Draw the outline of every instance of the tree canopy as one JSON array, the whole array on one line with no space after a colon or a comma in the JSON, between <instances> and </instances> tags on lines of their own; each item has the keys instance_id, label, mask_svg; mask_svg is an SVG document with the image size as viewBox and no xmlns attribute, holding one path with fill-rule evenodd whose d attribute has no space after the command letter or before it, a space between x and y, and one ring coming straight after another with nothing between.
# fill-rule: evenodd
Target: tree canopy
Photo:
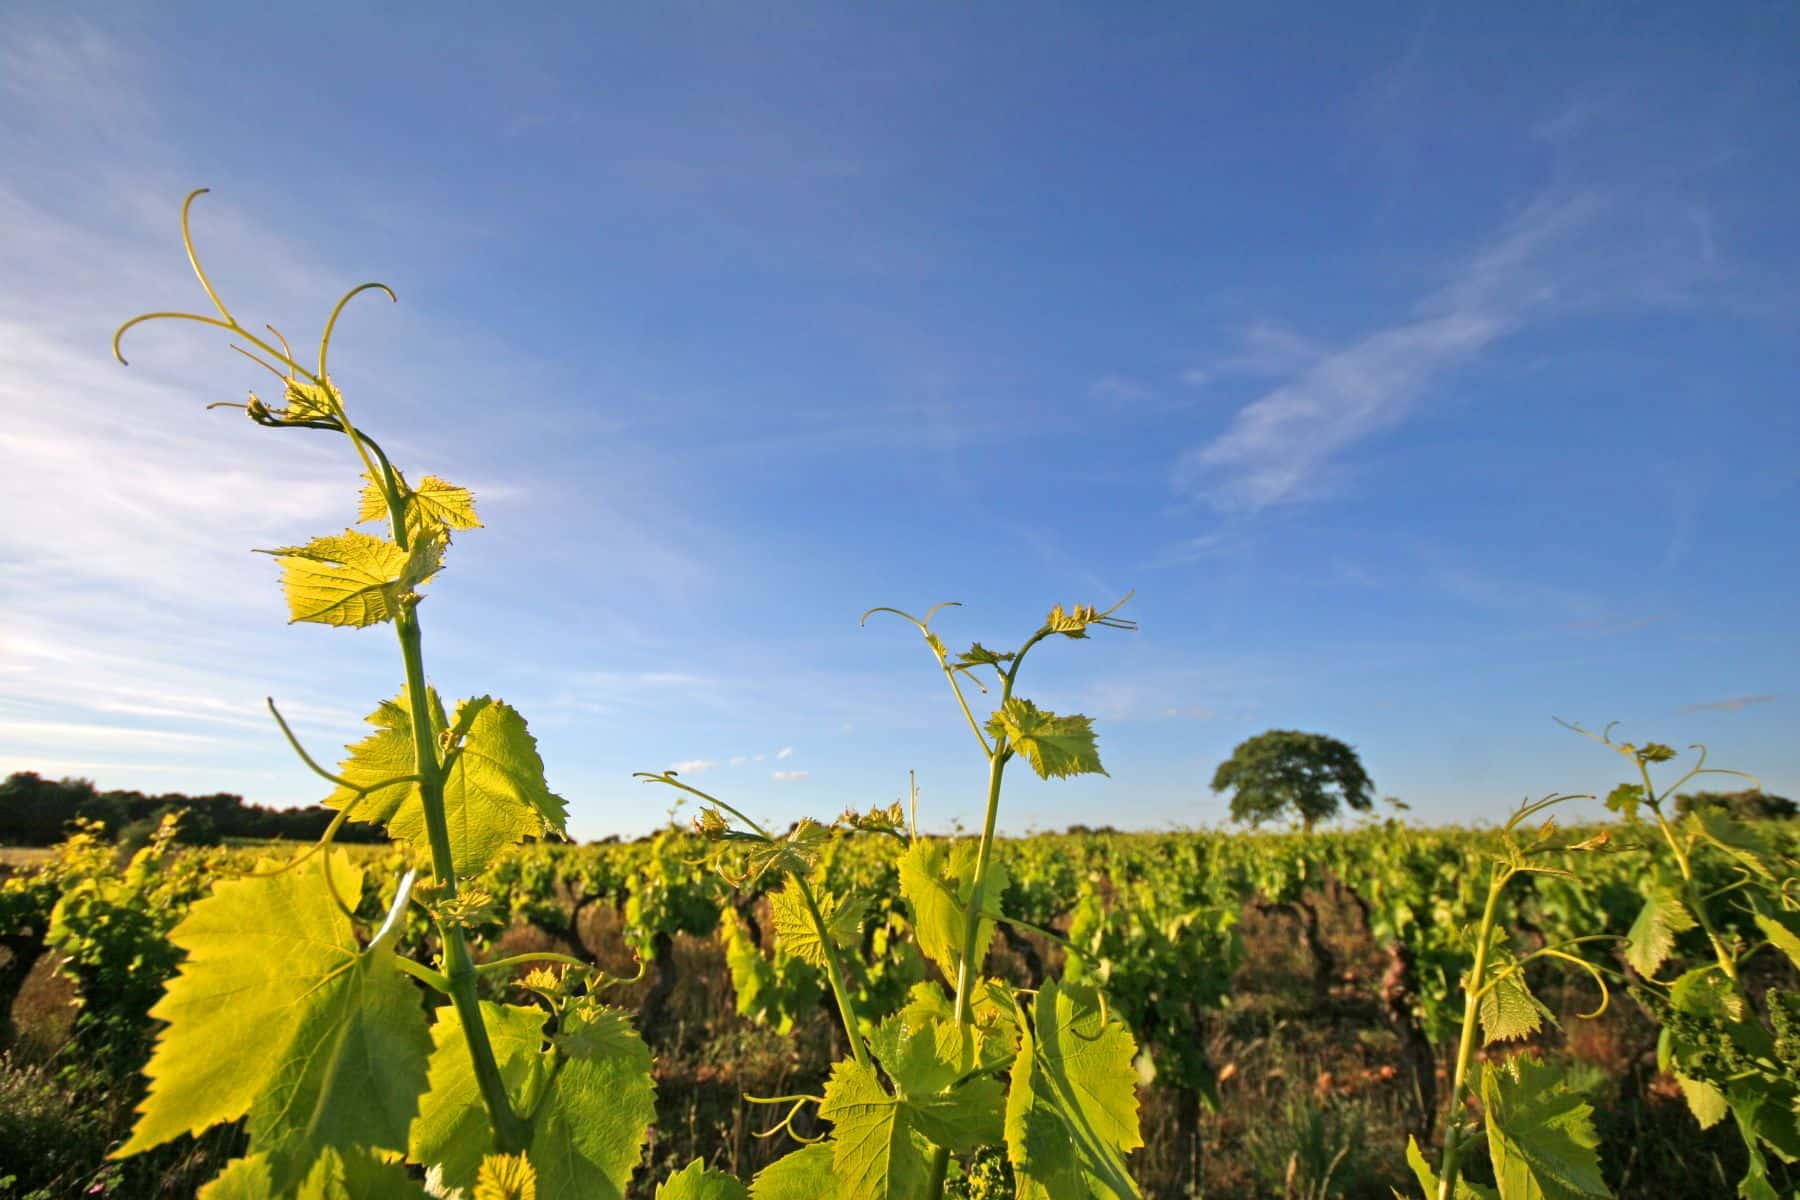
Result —
<instances>
[{"instance_id":1,"label":"tree canopy","mask_svg":"<svg viewBox=\"0 0 1800 1200\"><path fill-rule=\"evenodd\" d=\"M1228 760L1218 767L1211 785L1215 792L1231 791L1230 810L1233 820L1254 826L1284 818L1298 819L1309 832L1317 822L1331 818L1343 804L1357 811L1368 811L1372 807L1374 786L1352 747L1326 735L1285 730L1271 730L1241 742Z\"/></svg>"},{"instance_id":2,"label":"tree canopy","mask_svg":"<svg viewBox=\"0 0 1800 1200\"><path fill-rule=\"evenodd\" d=\"M1746 789L1733 792L1704 791L1678 794L1674 802L1677 812L1684 815L1697 808L1716 807L1737 820L1787 820L1800 815L1800 807L1788 798L1763 792L1759 789Z\"/></svg>"}]
</instances>

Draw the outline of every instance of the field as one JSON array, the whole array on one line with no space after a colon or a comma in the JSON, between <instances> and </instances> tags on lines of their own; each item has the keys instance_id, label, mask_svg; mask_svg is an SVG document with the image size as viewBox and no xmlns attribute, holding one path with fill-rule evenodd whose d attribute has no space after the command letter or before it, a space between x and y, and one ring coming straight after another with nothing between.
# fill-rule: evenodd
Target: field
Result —
<instances>
[{"instance_id":1,"label":"field","mask_svg":"<svg viewBox=\"0 0 1800 1200\"><path fill-rule=\"evenodd\" d=\"M1404 1153L1411 1133L1434 1155L1463 1012L1460 980L1471 964L1466 928L1479 920L1500 841L1492 832L1420 831L1389 822L1346 834L1048 836L997 844L1008 884L988 974L1030 989L1057 975L1096 981L1135 1035L1144 1142L1128 1164L1147 1197L1385 1197L1412 1184ZM846 1040L822 972L779 948L772 879L736 890L705 865L707 845L674 831L640 844L518 848L487 871L467 925L479 960L550 951L596 964L621 981L606 998L629 1012L655 1055L656 1114L634 1196L695 1157L744 1177L794 1146L787 1134L758 1138L785 1113L743 1098L817 1093ZM194 850L152 846L127 865L98 839L79 838L52 856L25 856L0 887L0 997L10 1015L0 1073L0 1197L187 1196L243 1148L241 1121L116 1163L102 1161L129 1131L156 1025L145 1015L180 957L166 937L188 904L274 848ZM1542 958L1524 972L1542 1013L1477 1054L1499 1060L1526 1047L1569 1069L1570 1086L1594 1109L1601 1169L1616 1195L1675 1199L1729 1195L1746 1168L1744 1147L1727 1122L1702 1131L1657 1056L1657 1022L1622 985L1634 980L1625 940L1644 905L1646 852L1616 832L1603 852L1557 849L1560 861L1584 855L1579 881L1533 873L1509 890L1498 914L1513 954L1583 936L1580 953L1614 992L1603 1014L1584 1020L1601 995L1587 971ZM857 1011L872 1024L903 1006L913 986L939 973L915 945L898 875L900 838L838 836L821 846L816 879L832 893L868 896L847 962ZM397 850L364 849L363 914L379 918L402 867ZM1796 986L1793 964L1768 952L1752 959L1745 983L1757 993ZM529 1002L519 966L482 977L489 998ZM408 940L427 963L434 945L428 917L415 905ZM1770 852L1792 855L1793 835L1769 825ZM791 1128L804 1137L822 1129L804 1108ZM1724 887L1731 859L1721 854L1706 867ZM1773 1187L1792 1187L1774 1161Z\"/></svg>"}]
</instances>

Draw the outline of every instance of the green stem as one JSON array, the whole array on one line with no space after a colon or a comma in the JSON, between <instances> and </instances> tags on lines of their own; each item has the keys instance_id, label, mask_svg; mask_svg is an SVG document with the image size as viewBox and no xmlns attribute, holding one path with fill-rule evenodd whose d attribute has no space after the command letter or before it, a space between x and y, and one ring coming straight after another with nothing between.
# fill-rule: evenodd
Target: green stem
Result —
<instances>
[{"instance_id":1,"label":"green stem","mask_svg":"<svg viewBox=\"0 0 1800 1200\"><path fill-rule=\"evenodd\" d=\"M448 995L451 989L448 979L440 973L397 953L394 957L396 965L404 972L418 979L438 992Z\"/></svg>"},{"instance_id":2,"label":"green stem","mask_svg":"<svg viewBox=\"0 0 1800 1200\"><path fill-rule=\"evenodd\" d=\"M818 906L813 892L805 878L797 872L790 872L790 879L798 888L816 932L823 952L828 979L836 999L855 1060L861 1066L867 1068L871 1065L854 1005L845 983L835 943Z\"/></svg>"},{"instance_id":3,"label":"green stem","mask_svg":"<svg viewBox=\"0 0 1800 1200\"><path fill-rule=\"evenodd\" d=\"M445 807L442 773L422 659L421 632L415 611L406 607L395 619L404 658L419 789L435 873L442 897L453 898L458 891ZM512 1110L481 1013L476 988L477 975L460 925L439 921L446 981L470 1052L474 1074L502 1153L522 1153L529 1141L529 1128Z\"/></svg>"},{"instance_id":4,"label":"green stem","mask_svg":"<svg viewBox=\"0 0 1800 1200\"><path fill-rule=\"evenodd\" d=\"M1645 796L1658 825L1675 858L1684 881L1684 887L1689 905L1709 940L1721 969L1735 983L1738 977L1737 966L1712 922L1694 876L1690 858L1663 814L1659 797L1654 789L1646 764L1640 761L1638 765L1644 782Z\"/></svg>"},{"instance_id":5,"label":"green stem","mask_svg":"<svg viewBox=\"0 0 1800 1200\"><path fill-rule=\"evenodd\" d=\"M1496 910L1502 892L1512 872L1496 867L1480 925L1474 962L1465 987L1465 1011L1450 1096L1449 1118L1446 1122L1444 1147L1440 1166L1438 1200L1449 1200L1453 1193L1461 1146L1458 1113L1473 1052L1479 997L1483 985Z\"/></svg>"},{"instance_id":6,"label":"green stem","mask_svg":"<svg viewBox=\"0 0 1800 1200\"><path fill-rule=\"evenodd\" d=\"M592 969L594 965L574 956L552 952L528 952L475 965L475 970L479 973L494 972L529 963L540 962L556 963L586 969Z\"/></svg>"}]
</instances>

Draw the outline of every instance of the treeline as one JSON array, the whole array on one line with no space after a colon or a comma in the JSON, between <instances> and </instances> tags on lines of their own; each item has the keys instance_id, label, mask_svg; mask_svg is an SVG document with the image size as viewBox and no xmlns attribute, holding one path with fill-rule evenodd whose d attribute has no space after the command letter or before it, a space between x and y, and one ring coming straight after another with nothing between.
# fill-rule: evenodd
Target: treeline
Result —
<instances>
[{"instance_id":1,"label":"treeline","mask_svg":"<svg viewBox=\"0 0 1800 1200\"><path fill-rule=\"evenodd\" d=\"M195 845L215 845L227 839L282 839L313 840L321 836L336 813L321 806L292 809L274 809L246 803L241 795L226 793L197 796L175 793L152 795L137 791L99 791L91 781L83 779L46 780L34 772L16 772L0 784L0 844L19 846L47 846L62 842L74 820L83 819L103 823L109 836L127 844L145 841L167 813L180 813L177 841ZM351 822L342 827L336 836L338 842L380 842L388 840L381 826Z\"/></svg>"}]
</instances>

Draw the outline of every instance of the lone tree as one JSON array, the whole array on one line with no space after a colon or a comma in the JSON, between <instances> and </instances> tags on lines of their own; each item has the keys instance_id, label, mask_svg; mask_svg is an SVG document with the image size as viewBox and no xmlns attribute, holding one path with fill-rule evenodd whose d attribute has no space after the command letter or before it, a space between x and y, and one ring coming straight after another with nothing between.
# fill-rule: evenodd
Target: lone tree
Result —
<instances>
[{"instance_id":1,"label":"lone tree","mask_svg":"<svg viewBox=\"0 0 1800 1200\"><path fill-rule=\"evenodd\" d=\"M1369 811L1373 802L1373 785L1351 746L1325 735L1274 729L1242 742L1216 772L1211 785L1215 792L1231 790L1230 813L1234 820L1255 826L1288 816L1298 818L1308 833L1318 821L1332 817L1342 804L1358 811Z\"/></svg>"}]
</instances>

